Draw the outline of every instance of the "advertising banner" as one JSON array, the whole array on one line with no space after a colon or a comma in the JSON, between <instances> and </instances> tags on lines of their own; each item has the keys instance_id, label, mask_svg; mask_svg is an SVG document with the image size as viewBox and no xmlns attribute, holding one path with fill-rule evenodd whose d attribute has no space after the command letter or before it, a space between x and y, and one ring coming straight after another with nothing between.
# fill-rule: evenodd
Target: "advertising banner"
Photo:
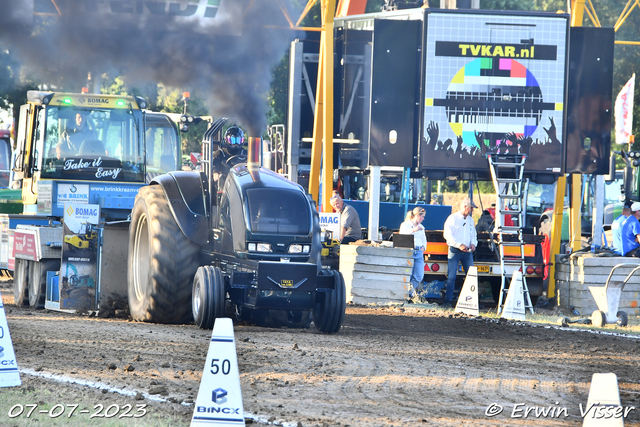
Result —
<instances>
[{"instance_id":1,"label":"advertising banner","mask_svg":"<svg viewBox=\"0 0 640 427\"><path fill-rule=\"evenodd\" d=\"M624 144L629 143L630 137L632 133L633 117L634 92L635 84L635 72L630 79L621 90L616 98L614 111L615 123L615 142L619 144Z\"/></svg>"},{"instance_id":2,"label":"advertising banner","mask_svg":"<svg viewBox=\"0 0 640 427\"><path fill-rule=\"evenodd\" d=\"M98 262L97 253L99 233L97 227L100 220L100 206L91 204L65 203L64 208L64 225L61 270L61 282L59 286L59 300L61 309L81 310L80 309L92 310L96 309L96 286L98 279L97 266Z\"/></svg>"},{"instance_id":3,"label":"advertising banner","mask_svg":"<svg viewBox=\"0 0 640 427\"><path fill-rule=\"evenodd\" d=\"M332 238L340 240L340 213L333 213L320 212L319 217L320 227L322 231L328 231L332 232Z\"/></svg>"},{"instance_id":4,"label":"advertising banner","mask_svg":"<svg viewBox=\"0 0 640 427\"><path fill-rule=\"evenodd\" d=\"M39 261L40 259L39 253L40 247L37 242L36 230L17 229L14 234L14 256L18 258L33 261Z\"/></svg>"},{"instance_id":5,"label":"advertising banner","mask_svg":"<svg viewBox=\"0 0 640 427\"><path fill-rule=\"evenodd\" d=\"M58 186L57 203L58 207L64 207L65 203L88 204L89 202L89 185L83 184L73 184L59 183Z\"/></svg>"}]
</instances>

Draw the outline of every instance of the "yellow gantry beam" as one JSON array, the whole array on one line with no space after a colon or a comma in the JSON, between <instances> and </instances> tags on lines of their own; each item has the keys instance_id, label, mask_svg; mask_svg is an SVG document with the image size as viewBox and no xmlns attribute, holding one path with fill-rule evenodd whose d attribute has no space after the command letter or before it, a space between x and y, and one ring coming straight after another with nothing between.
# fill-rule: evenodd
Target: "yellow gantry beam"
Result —
<instances>
[{"instance_id":1,"label":"yellow gantry beam","mask_svg":"<svg viewBox=\"0 0 640 427\"><path fill-rule=\"evenodd\" d=\"M333 35L336 0L322 0L322 29L320 45L319 72L316 95L315 113L309 186L309 191L313 198L321 204L324 212L330 211L329 201L332 195L333 185L333 58L334 51L333 44ZM318 187L320 176L322 177L322 200L319 200ZM320 175L320 168L322 162L322 175Z\"/></svg>"},{"instance_id":2,"label":"yellow gantry beam","mask_svg":"<svg viewBox=\"0 0 640 427\"><path fill-rule=\"evenodd\" d=\"M629 0L625 6L618 19L615 25L614 26L614 31L618 32L617 31L626 20L632 11L634 7L638 6L640 2L640 0Z\"/></svg>"},{"instance_id":3,"label":"yellow gantry beam","mask_svg":"<svg viewBox=\"0 0 640 427\"><path fill-rule=\"evenodd\" d=\"M555 297L555 255L559 254L564 206L564 198L566 187L566 177L562 176L558 178L556 186L556 194L554 204L554 212L552 220L552 226L550 238L550 254L549 281L547 295L549 299ZM570 217L571 224L570 231L571 246L573 251L581 249L580 204L581 182L580 175L573 174L572 179L572 195ZM571 7L571 27L578 27L583 25L585 5L585 0L572 0ZM592 16L596 16L594 10Z\"/></svg>"},{"instance_id":4,"label":"yellow gantry beam","mask_svg":"<svg viewBox=\"0 0 640 427\"><path fill-rule=\"evenodd\" d=\"M309 193L316 202L320 201L318 191L319 187L322 153L321 135L323 131L324 122L323 118L324 108L323 110L324 101L322 96L323 92L323 86L324 78L323 74L324 68L324 59L326 55L324 54L325 44L323 41L324 33L321 36L321 40L319 54L318 75L315 104L315 113L313 129L313 139L311 153L311 157L310 172L308 188Z\"/></svg>"},{"instance_id":5,"label":"yellow gantry beam","mask_svg":"<svg viewBox=\"0 0 640 427\"><path fill-rule=\"evenodd\" d=\"M325 57L324 62L323 77L324 81L322 94L324 99L323 124L323 194L322 203L324 212L332 212L329 201L332 195L333 185L333 109L334 45L334 19L336 7L336 0L324 0L322 14L324 18L323 23L323 33L325 44L324 51ZM314 143L318 143L318 139L314 137Z\"/></svg>"}]
</instances>

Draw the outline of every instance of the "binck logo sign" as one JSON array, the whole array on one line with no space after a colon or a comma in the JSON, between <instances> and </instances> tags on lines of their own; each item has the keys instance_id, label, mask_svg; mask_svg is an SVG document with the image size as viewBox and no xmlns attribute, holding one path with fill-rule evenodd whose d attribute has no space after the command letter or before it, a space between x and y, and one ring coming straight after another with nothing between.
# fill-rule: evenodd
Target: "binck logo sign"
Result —
<instances>
[{"instance_id":1,"label":"binck logo sign","mask_svg":"<svg viewBox=\"0 0 640 427\"><path fill-rule=\"evenodd\" d=\"M212 391L212 400L214 403L221 404L227 402L227 391L221 388L218 388Z\"/></svg>"}]
</instances>

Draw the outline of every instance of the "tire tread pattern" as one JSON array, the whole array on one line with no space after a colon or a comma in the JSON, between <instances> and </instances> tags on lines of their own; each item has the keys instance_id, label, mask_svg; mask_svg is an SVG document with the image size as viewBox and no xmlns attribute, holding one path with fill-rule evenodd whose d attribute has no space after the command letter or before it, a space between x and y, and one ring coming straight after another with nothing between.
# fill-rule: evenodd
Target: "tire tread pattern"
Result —
<instances>
[{"instance_id":1,"label":"tire tread pattern","mask_svg":"<svg viewBox=\"0 0 640 427\"><path fill-rule=\"evenodd\" d=\"M130 304L131 315L134 320L161 323L184 323L191 320L191 297L193 276L199 265L199 246L188 239L181 230L174 218L167 200L161 187L156 185L140 188L132 214L130 240L135 232L140 213L146 213L149 238L149 250L150 254L147 293L142 304ZM131 301L132 272L130 267L129 276L130 299ZM135 242L130 242L131 249ZM130 250L130 257L135 253Z\"/></svg>"},{"instance_id":2,"label":"tire tread pattern","mask_svg":"<svg viewBox=\"0 0 640 427\"><path fill-rule=\"evenodd\" d=\"M316 302L316 307L313 312L313 318L316 329L323 333L332 334L338 332L344 320L346 305L346 291L342 274L338 271L332 270L331 274L334 276L335 289L329 292L325 292L318 296L320 301Z\"/></svg>"},{"instance_id":3,"label":"tire tread pattern","mask_svg":"<svg viewBox=\"0 0 640 427\"><path fill-rule=\"evenodd\" d=\"M16 258L15 260L13 285L14 299L15 305L18 307L29 307L28 278L28 261L26 260Z\"/></svg>"}]
</instances>

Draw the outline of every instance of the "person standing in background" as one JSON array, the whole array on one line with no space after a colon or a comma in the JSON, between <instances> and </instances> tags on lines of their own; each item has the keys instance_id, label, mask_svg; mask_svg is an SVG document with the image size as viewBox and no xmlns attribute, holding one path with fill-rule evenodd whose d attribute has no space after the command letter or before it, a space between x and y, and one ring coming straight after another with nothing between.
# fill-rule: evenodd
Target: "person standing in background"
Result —
<instances>
[{"instance_id":1,"label":"person standing in background","mask_svg":"<svg viewBox=\"0 0 640 427\"><path fill-rule=\"evenodd\" d=\"M622 214L613 221L611 227L612 239L613 251L617 254L621 256L623 255L622 250L622 225L627 218L631 215L630 205L626 201L622 209Z\"/></svg>"},{"instance_id":2,"label":"person standing in background","mask_svg":"<svg viewBox=\"0 0 640 427\"><path fill-rule=\"evenodd\" d=\"M465 198L460 204L460 210L450 215L445 222L444 227L444 234L448 247L448 266L446 292L443 307L447 308L452 306L453 295L457 273L458 265L462 263L465 273L468 273L469 267L473 266L473 254L477 245L477 234L472 216L473 210L476 206L470 198Z\"/></svg>"},{"instance_id":3,"label":"person standing in background","mask_svg":"<svg viewBox=\"0 0 640 427\"><path fill-rule=\"evenodd\" d=\"M634 202L630 208L631 213L629 217L625 219L621 226L621 240L622 254L626 257L640 257L640 202Z\"/></svg>"},{"instance_id":4,"label":"person standing in background","mask_svg":"<svg viewBox=\"0 0 640 427\"><path fill-rule=\"evenodd\" d=\"M334 195L330 200L330 204L336 212L340 213L340 240L341 244L347 244L362 239L362 232L361 225L358 213L352 206L344 204L343 199L338 195Z\"/></svg>"},{"instance_id":5,"label":"person standing in background","mask_svg":"<svg viewBox=\"0 0 640 427\"><path fill-rule=\"evenodd\" d=\"M414 243L413 258L414 262L410 282L413 288L409 293L410 297L413 297L412 291L415 292L424 279L424 252L426 248L427 241L424 227L422 223L425 217L426 212L424 208L417 207L408 212L405 221L400 225L399 234L412 234L414 237Z\"/></svg>"}]
</instances>

